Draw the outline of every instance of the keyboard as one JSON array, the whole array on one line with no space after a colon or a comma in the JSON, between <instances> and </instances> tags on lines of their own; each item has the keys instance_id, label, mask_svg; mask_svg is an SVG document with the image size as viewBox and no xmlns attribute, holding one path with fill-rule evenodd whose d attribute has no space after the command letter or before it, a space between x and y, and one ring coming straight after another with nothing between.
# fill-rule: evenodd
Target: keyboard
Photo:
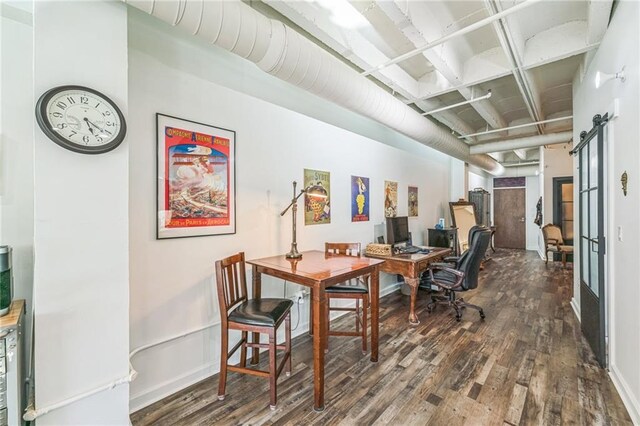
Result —
<instances>
[{"instance_id":1,"label":"keyboard","mask_svg":"<svg viewBox=\"0 0 640 426\"><path fill-rule=\"evenodd\" d=\"M408 254L412 254L419 253L426 250L419 247L413 246L408 246L404 248L403 248L401 252L401 253Z\"/></svg>"}]
</instances>

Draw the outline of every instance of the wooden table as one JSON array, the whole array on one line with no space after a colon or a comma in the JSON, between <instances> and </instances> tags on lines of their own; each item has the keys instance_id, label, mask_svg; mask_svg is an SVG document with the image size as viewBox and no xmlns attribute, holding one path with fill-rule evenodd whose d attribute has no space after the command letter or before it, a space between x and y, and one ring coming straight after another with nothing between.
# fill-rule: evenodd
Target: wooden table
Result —
<instances>
[{"instance_id":1,"label":"wooden table","mask_svg":"<svg viewBox=\"0 0 640 426\"><path fill-rule=\"evenodd\" d=\"M284 255L246 261L252 265L253 289L253 298L261 298L261 278L262 274L268 275L305 286L310 287L313 310L312 326L313 330L314 390L314 410L319 411L324 410L324 352L327 336L326 318L327 300L324 288L370 273L371 335L371 362L378 362L379 304L379 267L385 261L364 257L327 255L322 251L305 251L301 259L286 259ZM257 348L253 348L252 363L256 364L259 360L259 352ZM253 341L257 342L259 338L258 334L254 332Z\"/></svg>"},{"instance_id":2,"label":"wooden table","mask_svg":"<svg viewBox=\"0 0 640 426\"><path fill-rule=\"evenodd\" d=\"M387 273L403 275L405 282L411 287L409 321L412 325L416 325L420 323L415 312L415 307L421 274L428 268L429 264L434 263L441 262L443 258L451 253L451 249L447 248L428 247L431 251L427 253L403 254L388 256L366 254L367 257L379 259L384 259L385 261L380 270Z\"/></svg>"}]
</instances>

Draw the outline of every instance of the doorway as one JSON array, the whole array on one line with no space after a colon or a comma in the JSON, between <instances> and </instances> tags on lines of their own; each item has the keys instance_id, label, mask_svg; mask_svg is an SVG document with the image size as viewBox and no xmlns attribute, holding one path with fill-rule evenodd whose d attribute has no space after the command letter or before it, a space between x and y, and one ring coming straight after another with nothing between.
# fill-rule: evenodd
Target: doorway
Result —
<instances>
[{"instance_id":1,"label":"doorway","mask_svg":"<svg viewBox=\"0 0 640 426\"><path fill-rule=\"evenodd\" d=\"M526 204L526 195L525 188L494 188L494 223L496 227L494 242L496 247L501 248L526 249L526 225L525 220Z\"/></svg>"},{"instance_id":2,"label":"doorway","mask_svg":"<svg viewBox=\"0 0 640 426\"><path fill-rule=\"evenodd\" d=\"M574 220L573 209L574 205L573 184L573 177L559 177L553 178L553 223L560 227L563 240L565 245L574 245ZM561 261L561 253L553 253L553 261ZM573 262L573 254L567 255L567 261Z\"/></svg>"},{"instance_id":3,"label":"doorway","mask_svg":"<svg viewBox=\"0 0 640 426\"><path fill-rule=\"evenodd\" d=\"M606 328L606 308L607 296L605 290L605 243L604 202L605 198L604 189L604 127L608 120L608 114L603 117L596 115L593 120L594 126L589 132L582 132L580 136L580 142L571 153L578 155L578 169L579 183L578 192L580 267L580 306L581 328L585 338L591 347L597 360L604 369L607 365Z\"/></svg>"}]
</instances>

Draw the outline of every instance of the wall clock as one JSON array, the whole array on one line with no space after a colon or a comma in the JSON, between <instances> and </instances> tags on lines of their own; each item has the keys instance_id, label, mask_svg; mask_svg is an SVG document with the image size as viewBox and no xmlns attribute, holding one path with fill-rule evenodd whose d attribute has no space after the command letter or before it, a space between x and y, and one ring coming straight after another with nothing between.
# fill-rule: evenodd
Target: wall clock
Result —
<instances>
[{"instance_id":1,"label":"wall clock","mask_svg":"<svg viewBox=\"0 0 640 426\"><path fill-rule=\"evenodd\" d=\"M122 113L115 103L106 96L95 90L81 86L66 85L53 88L44 93L37 102L36 109L36 119L43 132L57 144L74 152L86 154L96 154L108 152L116 148L124 139L126 132L126 124Z\"/></svg>"}]
</instances>

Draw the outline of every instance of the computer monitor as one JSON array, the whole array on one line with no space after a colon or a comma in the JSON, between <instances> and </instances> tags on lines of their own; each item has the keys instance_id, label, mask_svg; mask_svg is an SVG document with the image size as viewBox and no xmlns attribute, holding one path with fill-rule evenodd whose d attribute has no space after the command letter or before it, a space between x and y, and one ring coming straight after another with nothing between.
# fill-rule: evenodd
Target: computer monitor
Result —
<instances>
[{"instance_id":1,"label":"computer monitor","mask_svg":"<svg viewBox=\"0 0 640 426\"><path fill-rule=\"evenodd\" d=\"M386 218L387 243L394 245L402 243L410 243L410 234L408 228L408 217L404 216L399 217L390 217Z\"/></svg>"}]
</instances>

